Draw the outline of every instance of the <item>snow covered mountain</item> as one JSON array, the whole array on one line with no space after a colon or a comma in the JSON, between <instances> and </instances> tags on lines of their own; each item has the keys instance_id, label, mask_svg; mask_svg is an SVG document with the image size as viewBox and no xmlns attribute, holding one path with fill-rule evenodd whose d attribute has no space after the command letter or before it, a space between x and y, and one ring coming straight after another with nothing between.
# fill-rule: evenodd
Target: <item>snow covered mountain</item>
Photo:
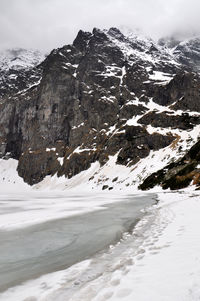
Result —
<instances>
[{"instance_id":1,"label":"snow covered mountain","mask_svg":"<svg viewBox=\"0 0 200 301\"><path fill-rule=\"evenodd\" d=\"M15 49L11 49L5 50L0 52L0 96L4 96L24 90L33 85L40 79L41 75L41 68L34 68L37 66L45 59L45 55L37 50L30 50L18 48L13 48Z\"/></svg>"},{"instance_id":2,"label":"snow covered mountain","mask_svg":"<svg viewBox=\"0 0 200 301\"><path fill-rule=\"evenodd\" d=\"M168 47L166 48L171 49L172 54L179 63L190 68L190 71L194 71L199 72L200 70L200 38L199 36L195 36L188 38L184 39L180 37L176 36L178 37L164 38L166 39L160 39L158 43L161 46Z\"/></svg>"},{"instance_id":3,"label":"snow covered mountain","mask_svg":"<svg viewBox=\"0 0 200 301\"><path fill-rule=\"evenodd\" d=\"M1 70L3 70L7 71L11 69L14 70L26 69L30 69L38 65L44 60L45 56L40 51L36 50L30 50L19 48L13 48L15 49L10 49L3 51L0 52L0 66Z\"/></svg>"},{"instance_id":4,"label":"snow covered mountain","mask_svg":"<svg viewBox=\"0 0 200 301\"><path fill-rule=\"evenodd\" d=\"M44 57L37 52L16 51L1 59L0 68L1 81L0 86L1 107L0 114L0 152L3 159L13 158L18 160L17 171L26 183L39 187L48 182L54 181L63 188L76 186L78 184L87 184L87 188L112 189L137 188L139 184L141 188L147 189L154 185L141 186L145 178L180 158L182 168L192 160L185 159L186 152L198 141L200 125L200 78L197 70L200 65L200 43L198 38L177 42L173 45L163 40L157 43L151 39L128 32L123 33L117 29L102 30L95 28L92 33L80 31L72 44L52 51L40 65ZM185 185L191 184L193 180L198 184L198 157L191 169L192 174ZM176 170L178 179L180 180L180 169ZM2 182L5 175L2 171ZM154 184L159 184L154 178ZM181 181L180 187L185 186Z\"/></svg>"}]
</instances>

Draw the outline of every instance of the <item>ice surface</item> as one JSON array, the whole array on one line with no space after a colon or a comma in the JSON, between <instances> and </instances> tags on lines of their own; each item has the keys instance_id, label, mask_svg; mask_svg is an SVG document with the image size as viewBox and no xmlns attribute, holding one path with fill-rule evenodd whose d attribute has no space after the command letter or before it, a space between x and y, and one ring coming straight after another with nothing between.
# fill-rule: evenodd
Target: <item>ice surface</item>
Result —
<instances>
[{"instance_id":1,"label":"ice surface","mask_svg":"<svg viewBox=\"0 0 200 301\"><path fill-rule=\"evenodd\" d=\"M67 197L51 196L45 198L41 196L21 201L20 197L16 197L10 200L5 198L1 200L0 212L1 216L6 217L1 220L0 237L1 244L0 253L0 274L4 275L0 282L0 292L4 291L10 288L9 293L15 291L12 287L30 279L35 278L47 273L65 269L75 263L95 255L98 251L103 250L111 244L118 242L122 237L124 232L130 231L139 218L144 215L143 208L150 206L154 203L155 194L147 195L115 195L109 196L92 194L83 196L77 195L72 195ZM59 216L59 207L63 212ZM35 212L40 218L36 219ZM41 216L39 212L44 212ZM15 293L11 296L16 297ZM101 264L101 273L103 271ZM5 299L4 293L2 298Z\"/></svg>"}]
</instances>

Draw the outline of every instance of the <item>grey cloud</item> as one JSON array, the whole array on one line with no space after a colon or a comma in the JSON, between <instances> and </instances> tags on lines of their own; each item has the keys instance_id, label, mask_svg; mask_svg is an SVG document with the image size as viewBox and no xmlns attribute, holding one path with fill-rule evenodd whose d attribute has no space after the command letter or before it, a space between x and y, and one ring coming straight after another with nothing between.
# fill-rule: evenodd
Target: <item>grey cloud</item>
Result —
<instances>
[{"instance_id":1,"label":"grey cloud","mask_svg":"<svg viewBox=\"0 0 200 301\"><path fill-rule=\"evenodd\" d=\"M90 30L94 27L107 28L113 26L118 27L124 25L133 28L141 28L147 34L157 37L168 34L175 31L200 31L200 23L198 14L200 10L200 5L199 0L123 0L0 0L0 48L16 47L21 47L38 48L48 50L72 42L76 35L79 29Z\"/></svg>"}]
</instances>

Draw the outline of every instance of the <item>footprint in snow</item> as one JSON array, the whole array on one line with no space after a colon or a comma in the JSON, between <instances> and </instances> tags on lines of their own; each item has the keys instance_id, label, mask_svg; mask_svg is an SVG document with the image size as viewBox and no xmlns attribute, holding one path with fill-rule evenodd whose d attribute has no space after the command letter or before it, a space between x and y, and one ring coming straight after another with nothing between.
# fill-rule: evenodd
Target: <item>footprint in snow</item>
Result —
<instances>
[{"instance_id":1,"label":"footprint in snow","mask_svg":"<svg viewBox=\"0 0 200 301\"><path fill-rule=\"evenodd\" d=\"M113 279L110 284L112 285L110 286L118 286L120 283L120 279Z\"/></svg>"},{"instance_id":2,"label":"footprint in snow","mask_svg":"<svg viewBox=\"0 0 200 301\"><path fill-rule=\"evenodd\" d=\"M123 288L125 289L121 289L117 294L117 297L120 298L126 297L130 295L132 293L132 289L128 288Z\"/></svg>"}]
</instances>

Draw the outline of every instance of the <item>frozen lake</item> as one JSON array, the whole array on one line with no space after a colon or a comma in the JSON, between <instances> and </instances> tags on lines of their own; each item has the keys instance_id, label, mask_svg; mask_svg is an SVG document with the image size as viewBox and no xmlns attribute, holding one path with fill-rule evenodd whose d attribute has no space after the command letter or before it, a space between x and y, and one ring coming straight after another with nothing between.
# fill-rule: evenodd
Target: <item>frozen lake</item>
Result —
<instances>
[{"instance_id":1,"label":"frozen lake","mask_svg":"<svg viewBox=\"0 0 200 301\"><path fill-rule=\"evenodd\" d=\"M27 199L25 198L18 198L6 199L6 196L1 196L0 203L0 240L1 244L0 253L0 293L29 280L34 279L46 274L66 269L74 264L90 258L100 251L106 249L109 245L114 244L120 240L124 232L128 232L132 230L137 222L144 214L142 209L153 204L156 197L155 193L147 195L140 195L116 196L102 195L98 196L90 195L82 197L78 196L60 197L39 197Z\"/></svg>"}]
</instances>

